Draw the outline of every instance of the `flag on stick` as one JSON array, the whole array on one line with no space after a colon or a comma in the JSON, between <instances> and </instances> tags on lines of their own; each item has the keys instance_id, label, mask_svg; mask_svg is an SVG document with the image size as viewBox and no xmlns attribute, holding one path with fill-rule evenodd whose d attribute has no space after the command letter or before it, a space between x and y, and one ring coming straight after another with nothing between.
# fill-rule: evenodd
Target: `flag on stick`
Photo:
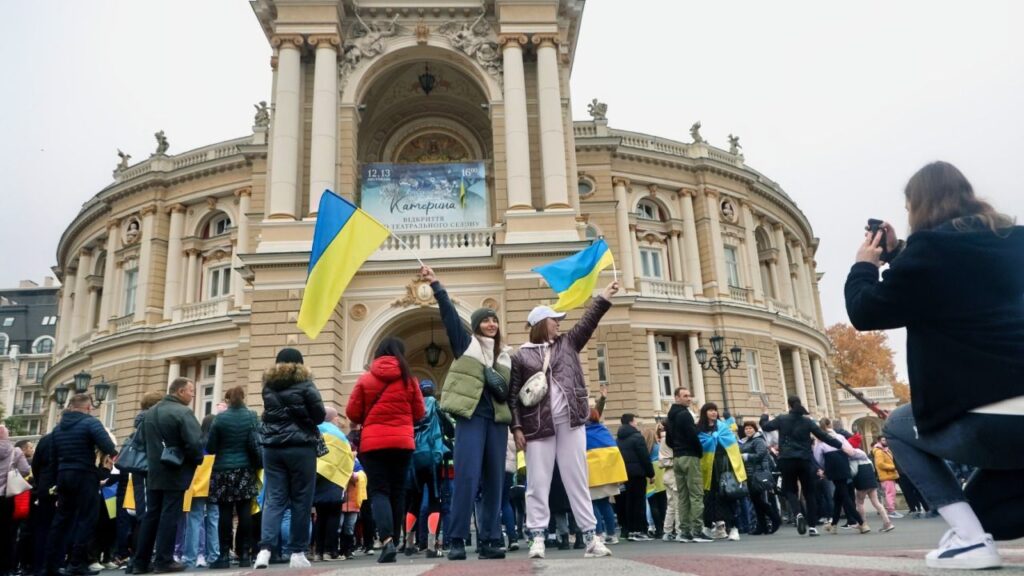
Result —
<instances>
[{"instance_id":1,"label":"flag on stick","mask_svg":"<svg viewBox=\"0 0 1024 576\"><path fill-rule=\"evenodd\" d=\"M600 238L589 247L572 256L532 269L542 276L560 298L552 307L556 311L563 312L576 308L586 303L591 296L601 271L614 263L613 257L604 239Z\"/></svg>"},{"instance_id":2,"label":"flag on stick","mask_svg":"<svg viewBox=\"0 0 1024 576\"><path fill-rule=\"evenodd\" d=\"M373 254L390 234L389 230L371 216L348 201L326 189L320 201L305 289L298 317L297 325L309 338L314 339L319 335L336 306L349 282L368 257Z\"/></svg>"}]
</instances>

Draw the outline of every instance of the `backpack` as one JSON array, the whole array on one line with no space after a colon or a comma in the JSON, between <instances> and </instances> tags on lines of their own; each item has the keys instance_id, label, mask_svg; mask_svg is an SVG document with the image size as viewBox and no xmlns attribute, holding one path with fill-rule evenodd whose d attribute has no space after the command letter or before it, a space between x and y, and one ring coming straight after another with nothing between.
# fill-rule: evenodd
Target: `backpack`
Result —
<instances>
[{"instance_id":1,"label":"backpack","mask_svg":"<svg viewBox=\"0 0 1024 576\"><path fill-rule=\"evenodd\" d=\"M434 469L441 464L445 449L436 399L429 397L425 399L426 412L424 418L417 422L414 428L415 449L412 455L412 461L413 469L429 468Z\"/></svg>"}]
</instances>

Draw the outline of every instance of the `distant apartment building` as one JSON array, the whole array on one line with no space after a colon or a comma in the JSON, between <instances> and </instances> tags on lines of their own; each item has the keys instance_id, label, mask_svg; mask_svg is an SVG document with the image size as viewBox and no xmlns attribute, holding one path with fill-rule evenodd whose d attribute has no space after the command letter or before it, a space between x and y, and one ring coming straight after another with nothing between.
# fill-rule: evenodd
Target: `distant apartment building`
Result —
<instances>
[{"instance_id":1,"label":"distant apartment building","mask_svg":"<svg viewBox=\"0 0 1024 576\"><path fill-rule=\"evenodd\" d=\"M47 277L42 286L30 280L22 280L17 288L0 289L0 406L5 421L13 436L39 434L44 428L43 418L48 407L43 386L43 378L51 364L55 346L55 337L58 309L58 288L52 278Z\"/></svg>"}]
</instances>

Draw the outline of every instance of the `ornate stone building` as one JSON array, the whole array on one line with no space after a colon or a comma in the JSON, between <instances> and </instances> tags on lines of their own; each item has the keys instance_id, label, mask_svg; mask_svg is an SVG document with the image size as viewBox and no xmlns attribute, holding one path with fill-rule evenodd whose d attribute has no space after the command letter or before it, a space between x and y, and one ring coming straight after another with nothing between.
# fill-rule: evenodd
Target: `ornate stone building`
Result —
<instances>
[{"instance_id":1,"label":"ornate stone building","mask_svg":"<svg viewBox=\"0 0 1024 576\"><path fill-rule=\"evenodd\" d=\"M253 9L274 51L272 107L258 106L253 134L175 155L166 155L167 139L159 133L157 153L136 165L120 164L111 183L87 202L60 239L56 269L63 282L56 362L45 378L50 390L84 369L117 385L117 433L129 428L141 395L182 374L197 379L196 414L208 414L227 386L246 385L258 407L261 374L283 345L301 349L326 400L341 406L381 337L404 337L416 375L441 382L452 357L429 289L417 276L417 256L431 264L449 289L466 324L472 310L485 304L499 310L506 337L515 345L526 339L525 315L534 305L556 299L531 268L577 251L604 235L615 255L624 288L583 356L591 384L608 383L610 416L629 410L649 418L666 412L674 386L689 385L700 400L722 401L718 376L697 366L692 352L716 331L744 349L742 366L726 374L730 406L741 415L758 415L763 400L781 411L786 393L799 393L821 415L833 412L813 257L817 244L809 222L778 185L746 165L735 141L728 152L704 142L696 125L692 144L609 128L604 105L594 101L591 121L571 120L569 80L584 3L579 0L487 0L484 4L455 1L254 0ZM324 189L333 189L385 220L396 234L360 269L319 339L310 342L296 327L319 199ZM448 212L440 214L406 199L423 183ZM446 191L440 171L455 166L459 171Z\"/></svg>"}]
</instances>

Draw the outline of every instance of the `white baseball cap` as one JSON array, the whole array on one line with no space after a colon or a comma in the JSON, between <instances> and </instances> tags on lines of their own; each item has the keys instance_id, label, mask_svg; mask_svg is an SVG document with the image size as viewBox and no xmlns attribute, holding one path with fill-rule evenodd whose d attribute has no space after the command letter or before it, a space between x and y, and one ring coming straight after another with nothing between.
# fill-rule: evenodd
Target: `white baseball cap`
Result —
<instances>
[{"instance_id":1,"label":"white baseball cap","mask_svg":"<svg viewBox=\"0 0 1024 576\"><path fill-rule=\"evenodd\" d=\"M542 305L536 307L529 313L527 321L530 326L534 326L548 318L552 318L560 320L566 317L566 313L558 313L550 307Z\"/></svg>"}]
</instances>

